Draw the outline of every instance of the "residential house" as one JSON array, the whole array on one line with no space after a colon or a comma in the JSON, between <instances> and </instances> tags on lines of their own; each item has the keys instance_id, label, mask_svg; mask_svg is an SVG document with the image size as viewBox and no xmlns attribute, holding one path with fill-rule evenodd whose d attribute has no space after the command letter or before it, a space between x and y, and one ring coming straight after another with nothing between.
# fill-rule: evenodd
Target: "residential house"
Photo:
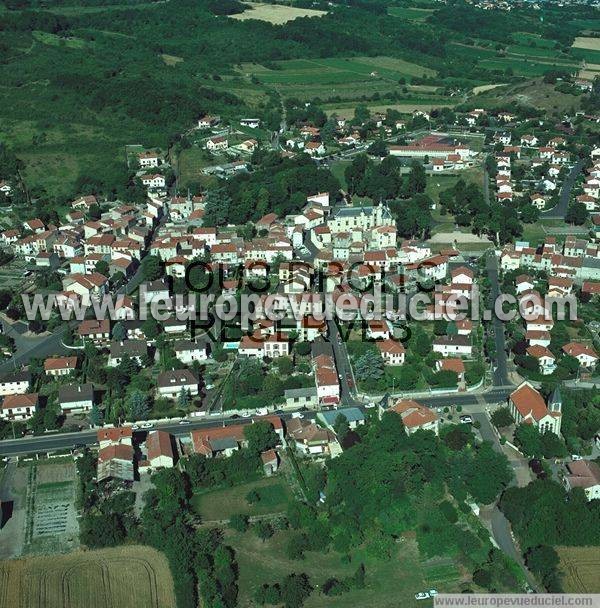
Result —
<instances>
[{"instance_id":1,"label":"residential house","mask_svg":"<svg viewBox=\"0 0 600 608\"><path fill-rule=\"evenodd\" d=\"M94 390L92 382L83 384L75 384L63 385L59 387L58 396L58 402L64 414L86 412L92 410L94 399Z\"/></svg>"},{"instance_id":2,"label":"residential house","mask_svg":"<svg viewBox=\"0 0 600 608\"><path fill-rule=\"evenodd\" d=\"M405 428L405 432L409 435L419 430L426 430L433 431L437 436L439 433L439 421L438 417L433 410L413 400L405 400L403 399L398 401L388 409L400 415ZM384 410L381 406L379 412L381 417Z\"/></svg>"},{"instance_id":3,"label":"residential house","mask_svg":"<svg viewBox=\"0 0 600 608\"><path fill-rule=\"evenodd\" d=\"M157 381L157 392L160 397L175 398L183 391L187 392L192 396L198 395L199 391L199 381L192 371L184 369L178 370L171 370L164 372L158 374Z\"/></svg>"},{"instance_id":4,"label":"residential house","mask_svg":"<svg viewBox=\"0 0 600 608\"><path fill-rule=\"evenodd\" d=\"M566 463L567 473L564 478L565 488L570 491L575 488L582 488L588 501L600 499L600 467L597 462L586 460L579 460L577 461L571 461Z\"/></svg>"},{"instance_id":5,"label":"residential house","mask_svg":"<svg viewBox=\"0 0 600 608\"><path fill-rule=\"evenodd\" d=\"M45 359L44 364L45 375L62 376L70 374L77 368L78 360L76 356L64 356L62 357L52 357Z\"/></svg>"},{"instance_id":6,"label":"residential house","mask_svg":"<svg viewBox=\"0 0 600 608\"><path fill-rule=\"evenodd\" d=\"M4 396L0 410L0 419L5 420L26 420L32 417L35 413L37 409L39 399L37 393L24 393L20 394L12 394Z\"/></svg>"}]
</instances>

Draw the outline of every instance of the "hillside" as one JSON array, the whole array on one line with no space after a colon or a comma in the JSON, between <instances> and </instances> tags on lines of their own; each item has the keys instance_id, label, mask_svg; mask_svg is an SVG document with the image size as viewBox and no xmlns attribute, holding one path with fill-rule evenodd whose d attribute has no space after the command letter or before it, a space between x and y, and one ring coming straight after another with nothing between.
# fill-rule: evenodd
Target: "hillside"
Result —
<instances>
[{"instance_id":1,"label":"hillside","mask_svg":"<svg viewBox=\"0 0 600 608\"><path fill-rule=\"evenodd\" d=\"M59 202L81 190L81 185L91 181L106 190L127 180L123 161L125 144L165 147L203 111L229 116L259 115L271 129L279 124L280 98L319 99L329 110L355 106L358 102L378 106L392 105L407 111L414 107L440 107L465 101L474 87L500 83L517 84L552 71L577 73L584 58L591 63L599 51L572 45L578 35L597 33L600 19L590 19L586 8L545 8L542 22L538 10L516 9L510 13L431 3L417 5L351 1L333 6L325 2L311 3L311 13L297 8L283 20L280 9L269 11L267 5L249 7L232 0L228 2L169 0L112 4L90 0L10 0L2 10L0 29L0 136L26 163L25 179L34 193ZM563 100L542 105L545 110L562 109L567 103ZM260 8L259 18L247 18Z\"/></svg>"}]
</instances>

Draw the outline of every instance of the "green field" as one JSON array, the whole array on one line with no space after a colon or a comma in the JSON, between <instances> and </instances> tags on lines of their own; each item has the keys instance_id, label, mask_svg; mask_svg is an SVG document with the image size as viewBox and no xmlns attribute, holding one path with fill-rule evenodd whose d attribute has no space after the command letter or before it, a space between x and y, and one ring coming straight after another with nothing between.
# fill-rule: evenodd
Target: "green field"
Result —
<instances>
[{"instance_id":1,"label":"green field","mask_svg":"<svg viewBox=\"0 0 600 608\"><path fill-rule=\"evenodd\" d=\"M229 519L233 514L260 515L284 512L291 497L291 493L285 479L279 476L267 478L232 487L198 492L194 495L191 502L194 509L201 517L203 521L217 521ZM245 497L252 491L256 491L260 497L259 503L249 504Z\"/></svg>"},{"instance_id":2,"label":"green field","mask_svg":"<svg viewBox=\"0 0 600 608\"><path fill-rule=\"evenodd\" d=\"M242 64L242 71L246 74L251 74L266 84L277 85L304 84L308 85L319 84L337 84L351 82L361 82L381 80L389 80L396 83L400 77L427 76L435 76L435 71L417 64L391 57L357 57L350 58L313 59L309 60L300 59L277 62L278 70L273 70L257 64Z\"/></svg>"},{"instance_id":3,"label":"green field","mask_svg":"<svg viewBox=\"0 0 600 608\"><path fill-rule=\"evenodd\" d=\"M360 564L364 563L366 571L366 588L345 593L339 596L326 596L316 588L305 604L305 608L344 608L348 606L359 606L363 608L383 608L414 607L424 604L413 597L416 592L434 587L441 592L459 592L460 574L456 566L446 559L424 564L419 558L416 543L408 537L399 542L394 556L390 559L378 559L362 550L353 555L351 563L344 563L340 554L332 550L326 553L308 552L302 561L288 560L285 547L294 531L279 531L269 540L262 542L252 532L238 533L228 530L226 534L226 542L234 548L239 566L239 602L241 606L253 605L252 598L256 589L264 583L276 583L292 572L305 572L309 577L312 585L322 585L328 578L335 577L339 578L352 575Z\"/></svg>"},{"instance_id":4,"label":"green field","mask_svg":"<svg viewBox=\"0 0 600 608\"><path fill-rule=\"evenodd\" d=\"M392 16L414 21L424 21L434 11L431 9L427 9L408 7L403 7L396 6L388 8L388 14Z\"/></svg>"},{"instance_id":5,"label":"green field","mask_svg":"<svg viewBox=\"0 0 600 608\"><path fill-rule=\"evenodd\" d=\"M505 57L507 58L485 59L479 62L479 66L491 70L496 70L504 72L508 68L512 69L514 75L520 76L531 77L542 76L547 72L553 70L564 70L569 67L574 67L577 65L573 62L565 63L559 63L555 61L554 63L547 63L517 59L518 58Z\"/></svg>"}]
</instances>

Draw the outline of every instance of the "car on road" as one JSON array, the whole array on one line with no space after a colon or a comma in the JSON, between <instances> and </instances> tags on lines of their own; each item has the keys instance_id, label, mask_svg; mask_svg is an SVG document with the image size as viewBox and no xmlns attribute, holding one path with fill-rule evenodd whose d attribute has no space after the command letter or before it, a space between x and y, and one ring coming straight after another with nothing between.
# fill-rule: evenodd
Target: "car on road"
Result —
<instances>
[{"instance_id":1,"label":"car on road","mask_svg":"<svg viewBox=\"0 0 600 608\"><path fill-rule=\"evenodd\" d=\"M576 454L572 454L571 456L571 460L574 461L579 461L583 460L583 457L580 455Z\"/></svg>"},{"instance_id":2,"label":"car on road","mask_svg":"<svg viewBox=\"0 0 600 608\"><path fill-rule=\"evenodd\" d=\"M181 425L186 425L190 424L190 421L186 419L183 419L179 421L180 426Z\"/></svg>"},{"instance_id":3,"label":"car on road","mask_svg":"<svg viewBox=\"0 0 600 608\"><path fill-rule=\"evenodd\" d=\"M461 416L460 417L460 422L464 424L472 424L473 422L473 420L471 416L469 415L463 415Z\"/></svg>"},{"instance_id":4,"label":"car on road","mask_svg":"<svg viewBox=\"0 0 600 608\"><path fill-rule=\"evenodd\" d=\"M252 413L247 411L243 412L239 415L243 418L250 418L252 415Z\"/></svg>"},{"instance_id":5,"label":"car on road","mask_svg":"<svg viewBox=\"0 0 600 608\"><path fill-rule=\"evenodd\" d=\"M256 415L260 416L264 416L268 415L268 410L266 407L256 408Z\"/></svg>"},{"instance_id":6,"label":"car on road","mask_svg":"<svg viewBox=\"0 0 600 608\"><path fill-rule=\"evenodd\" d=\"M133 424L131 427L132 431L136 431L140 429L140 426L136 424Z\"/></svg>"},{"instance_id":7,"label":"car on road","mask_svg":"<svg viewBox=\"0 0 600 608\"><path fill-rule=\"evenodd\" d=\"M367 402L364 407L367 409L371 409L376 407L376 404L373 402Z\"/></svg>"},{"instance_id":8,"label":"car on road","mask_svg":"<svg viewBox=\"0 0 600 608\"><path fill-rule=\"evenodd\" d=\"M420 592L415 594L415 599L418 600L423 600L428 599L430 598L430 594L427 592Z\"/></svg>"},{"instance_id":9,"label":"car on road","mask_svg":"<svg viewBox=\"0 0 600 608\"><path fill-rule=\"evenodd\" d=\"M140 426L140 428L145 429L149 429L153 428L154 425L152 423L148 422L144 423L143 422Z\"/></svg>"}]
</instances>

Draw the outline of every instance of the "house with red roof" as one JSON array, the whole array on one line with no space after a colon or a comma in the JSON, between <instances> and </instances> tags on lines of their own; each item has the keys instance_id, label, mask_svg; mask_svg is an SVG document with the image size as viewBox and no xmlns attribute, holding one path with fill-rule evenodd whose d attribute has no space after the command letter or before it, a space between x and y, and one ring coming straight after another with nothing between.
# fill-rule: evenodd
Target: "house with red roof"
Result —
<instances>
[{"instance_id":1,"label":"house with red roof","mask_svg":"<svg viewBox=\"0 0 600 608\"><path fill-rule=\"evenodd\" d=\"M68 374L75 370L77 367L78 360L76 356L64 356L60 357L50 357L44 360L44 370L46 375L57 376L63 376Z\"/></svg>"},{"instance_id":2,"label":"house with red roof","mask_svg":"<svg viewBox=\"0 0 600 608\"><path fill-rule=\"evenodd\" d=\"M598 355L592 347L578 342L570 342L561 347L564 353L577 359L581 367L586 368L594 368L598 361Z\"/></svg>"},{"instance_id":3,"label":"house with red roof","mask_svg":"<svg viewBox=\"0 0 600 608\"><path fill-rule=\"evenodd\" d=\"M398 413L402 419L406 433L409 435L419 430L428 430L433 431L437 436L439 433L439 421L438 417L433 410L413 400L400 399L388 410ZM383 412L380 407L380 416Z\"/></svg>"},{"instance_id":4,"label":"house with red roof","mask_svg":"<svg viewBox=\"0 0 600 608\"><path fill-rule=\"evenodd\" d=\"M560 436L560 432L562 417L562 401L558 390L553 394L548 407L545 402L542 396L529 382L525 381L514 391L510 395L508 399L508 405L511 413L517 424L531 424L537 428L540 433L550 432Z\"/></svg>"},{"instance_id":5,"label":"house with red roof","mask_svg":"<svg viewBox=\"0 0 600 608\"><path fill-rule=\"evenodd\" d=\"M39 400L37 393L22 393L20 394L13 394L5 396L0 407L0 419L5 420L26 420L30 418L35 414Z\"/></svg>"},{"instance_id":6,"label":"house with red roof","mask_svg":"<svg viewBox=\"0 0 600 608\"><path fill-rule=\"evenodd\" d=\"M403 365L405 361L405 355L406 351L403 344L400 341L389 338L377 341L376 345L384 361L385 365Z\"/></svg>"}]
</instances>

